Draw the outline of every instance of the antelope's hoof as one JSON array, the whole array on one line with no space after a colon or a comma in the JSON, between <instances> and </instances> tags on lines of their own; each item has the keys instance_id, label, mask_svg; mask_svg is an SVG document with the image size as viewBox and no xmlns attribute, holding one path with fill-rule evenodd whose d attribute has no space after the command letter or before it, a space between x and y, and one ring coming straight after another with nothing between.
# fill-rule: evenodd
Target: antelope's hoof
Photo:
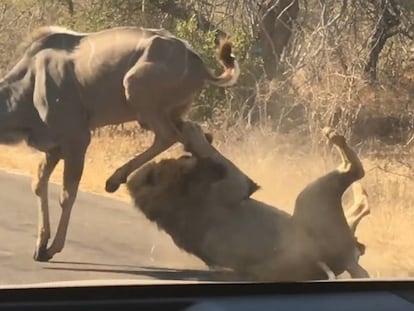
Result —
<instances>
[{"instance_id":1,"label":"antelope's hoof","mask_svg":"<svg viewBox=\"0 0 414 311\"><path fill-rule=\"evenodd\" d=\"M120 178L115 174L111 176L106 182L105 188L106 192L111 193L113 193L118 190L121 184L126 183L126 178L122 177L123 178Z\"/></svg>"},{"instance_id":2,"label":"antelope's hoof","mask_svg":"<svg viewBox=\"0 0 414 311\"><path fill-rule=\"evenodd\" d=\"M46 247L40 247L40 248L35 250L33 257L34 260L40 262L46 262L50 260L53 257L48 254L47 249Z\"/></svg>"}]
</instances>

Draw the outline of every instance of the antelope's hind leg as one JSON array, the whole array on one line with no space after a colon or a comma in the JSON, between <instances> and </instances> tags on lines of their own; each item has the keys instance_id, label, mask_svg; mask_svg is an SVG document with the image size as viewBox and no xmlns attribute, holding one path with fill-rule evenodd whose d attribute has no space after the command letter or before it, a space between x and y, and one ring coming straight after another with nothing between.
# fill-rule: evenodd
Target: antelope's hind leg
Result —
<instances>
[{"instance_id":1,"label":"antelope's hind leg","mask_svg":"<svg viewBox=\"0 0 414 311\"><path fill-rule=\"evenodd\" d=\"M124 79L124 83L125 93L128 105L134 110L140 123L145 124L146 128L154 133L154 140L151 146L143 152L135 156L116 170L107 180L105 188L107 192L115 192L121 184L126 183L128 176L134 171L173 145L181 140L181 133L179 129L180 122L172 119L168 112L168 108L177 105L177 100L167 96L169 88L175 83L177 74L162 64L147 62L139 62L129 70Z\"/></svg>"}]
</instances>

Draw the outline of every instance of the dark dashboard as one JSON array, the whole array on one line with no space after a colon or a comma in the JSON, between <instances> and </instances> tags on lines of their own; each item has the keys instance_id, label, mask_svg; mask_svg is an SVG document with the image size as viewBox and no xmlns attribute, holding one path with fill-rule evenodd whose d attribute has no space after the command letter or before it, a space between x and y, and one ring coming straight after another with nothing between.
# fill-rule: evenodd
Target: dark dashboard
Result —
<instances>
[{"instance_id":1,"label":"dark dashboard","mask_svg":"<svg viewBox=\"0 0 414 311\"><path fill-rule=\"evenodd\" d=\"M346 281L291 283L223 283L156 285L81 286L0 289L0 310L89 310L93 309L106 310L151 310L186 310L190 311L259 310L333 310L337 311L346 310L356 311L361 310L391 310L395 311L404 310L414 310L414 281L377 281Z\"/></svg>"}]
</instances>

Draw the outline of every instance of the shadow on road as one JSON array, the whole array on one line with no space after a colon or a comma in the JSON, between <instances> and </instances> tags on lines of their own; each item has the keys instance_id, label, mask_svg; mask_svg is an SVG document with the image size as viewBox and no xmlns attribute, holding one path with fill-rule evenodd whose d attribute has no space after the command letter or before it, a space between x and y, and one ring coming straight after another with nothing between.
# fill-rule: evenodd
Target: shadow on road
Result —
<instances>
[{"instance_id":1,"label":"shadow on road","mask_svg":"<svg viewBox=\"0 0 414 311\"><path fill-rule=\"evenodd\" d=\"M52 270L82 272L108 273L123 274L128 274L138 276L143 276L150 277L162 280L193 281L240 281L240 278L230 271L213 271L189 269L175 269L159 267L134 266L130 265L119 265L99 263L83 262L57 261L51 261L52 264L62 264L66 265L61 267L51 266L43 267L43 269Z\"/></svg>"}]
</instances>

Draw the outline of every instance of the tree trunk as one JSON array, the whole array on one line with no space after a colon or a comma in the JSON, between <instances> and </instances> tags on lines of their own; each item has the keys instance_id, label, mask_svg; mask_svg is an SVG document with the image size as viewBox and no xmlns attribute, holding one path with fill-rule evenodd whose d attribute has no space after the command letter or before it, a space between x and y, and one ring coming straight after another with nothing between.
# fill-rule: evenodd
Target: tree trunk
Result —
<instances>
[{"instance_id":1,"label":"tree trunk","mask_svg":"<svg viewBox=\"0 0 414 311\"><path fill-rule=\"evenodd\" d=\"M370 50L367 62L364 69L365 73L370 81L373 82L377 80L377 66L379 57L385 45L387 40L394 35L398 33L397 27L400 25L400 13L398 8L395 4L393 0L380 0L380 12L379 20L375 28L374 34L370 37L368 45Z\"/></svg>"},{"instance_id":2,"label":"tree trunk","mask_svg":"<svg viewBox=\"0 0 414 311\"><path fill-rule=\"evenodd\" d=\"M259 40L262 50L262 55L265 67L266 74L271 78L276 74L280 58L292 35L293 27L294 23L297 18L299 11L299 0L274 0L272 1L262 1L260 12L261 17L260 22Z\"/></svg>"}]
</instances>

